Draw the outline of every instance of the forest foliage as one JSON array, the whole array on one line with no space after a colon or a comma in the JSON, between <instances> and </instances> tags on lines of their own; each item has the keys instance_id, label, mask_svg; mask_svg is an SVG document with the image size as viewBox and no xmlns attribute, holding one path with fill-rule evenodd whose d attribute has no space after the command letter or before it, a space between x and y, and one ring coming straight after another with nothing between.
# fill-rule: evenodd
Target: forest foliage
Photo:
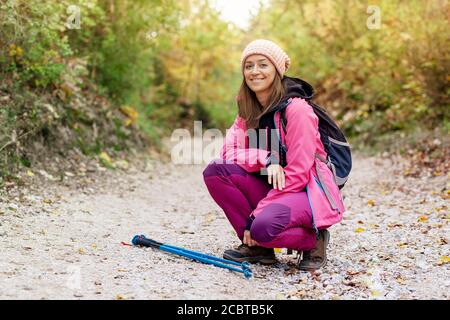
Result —
<instances>
[{"instance_id":1,"label":"forest foliage","mask_svg":"<svg viewBox=\"0 0 450 320\"><path fill-rule=\"evenodd\" d=\"M91 156L124 152L148 142L154 145L178 127L192 128L194 119L203 121L203 128L216 127L223 130L230 125L237 112L235 98L242 80L239 64L240 55L247 42L257 38L266 38L279 43L289 55L293 63L287 75L299 77L313 84L316 89L318 102L325 106L352 140L371 145L397 133L403 137L435 129L447 136L450 128L449 109L450 56L449 7L448 1L438 0L422 1L383 0L368 2L355 0L269 0L252 19L248 31L220 19L220 14L208 0L0 0L0 176L39 161L39 154L66 156L69 149Z\"/></svg>"}]
</instances>

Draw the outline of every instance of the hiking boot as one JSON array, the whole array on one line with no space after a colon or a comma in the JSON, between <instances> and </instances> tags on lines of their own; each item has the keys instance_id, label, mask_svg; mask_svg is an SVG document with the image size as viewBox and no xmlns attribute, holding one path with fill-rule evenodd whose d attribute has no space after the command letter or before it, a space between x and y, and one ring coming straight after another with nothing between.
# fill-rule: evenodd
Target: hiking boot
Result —
<instances>
[{"instance_id":1,"label":"hiking boot","mask_svg":"<svg viewBox=\"0 0 450 320\"><path fill-rule=\"evenodd\" d=\"M242 262L246 261L251 263L255 263L259 262L266 265L273 264L277 261L275 256L274 249L270 248L266 248L258 246L254 246L250 247L245 244L241 244L238 248L234 249L229 249L224 252L223 257L225 259L234 261L238 262Z\"/></svg>"},{"instance_id":2,"label":"hiking boot","mask_svg":"<svg viewBox=\"0 0 450 320\"><path fill-rule=\"evenodd\" d=\"M327 262L326 249L329 242L330 237L330 233L326 230L320 230L319 234L319 238L316 243L316 247L310 251L304 251L302 260L299 262L298 267L301 270L306 271L310 271L314 270L319 269L325 266Z\"/></svg>"}]
</instances>

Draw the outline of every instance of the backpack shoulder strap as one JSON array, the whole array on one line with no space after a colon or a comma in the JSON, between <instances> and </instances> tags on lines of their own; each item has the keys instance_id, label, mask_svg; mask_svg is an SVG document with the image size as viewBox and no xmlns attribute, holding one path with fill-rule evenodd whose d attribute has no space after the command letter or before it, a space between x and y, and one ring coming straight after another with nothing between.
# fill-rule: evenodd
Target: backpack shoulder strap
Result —
<instances>
[{"instance_id":1,"label":"backpack shoulder strap","mask_svg":"<svg viewBox=\"0 0 450 320\"><path fill-rule=\"evenodd\" d=\"M289 98L285 103L285 105L281 107L280 114L281 124L284 134L288 133L287 132L286 125L287 127L286 109L291 102L292 102L292 98Z\"/></svg>"},{"instance_id":2,"label":"backpack shoulder strap","mask_svg":"<svg viewBox=\"0 0 450 320\"><path fill-rule=\"evenodd\" d=\"M286 135L287 132L286 127L287 123L286 112L285 113L286 109L287 108L283 108L280 113L281 120L281 124L283 129L284 134Z\"/></svg>"}]
</instances>

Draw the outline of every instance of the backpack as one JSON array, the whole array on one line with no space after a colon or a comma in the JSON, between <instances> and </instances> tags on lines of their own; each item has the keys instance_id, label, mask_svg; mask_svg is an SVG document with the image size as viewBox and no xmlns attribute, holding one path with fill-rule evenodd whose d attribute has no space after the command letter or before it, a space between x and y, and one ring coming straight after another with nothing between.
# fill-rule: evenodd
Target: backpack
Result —
<instances>
[{"instance_id":1,"label":"backpack","mask_svg":"<svg viewBox=\"0 0 450 320\"><path fill-rule=\"evenodd\" d=\"M335 181L340 190L342 189L348 178L352 166L352 162L350 146L341 130L328 114L325 109L318 105L308 99L304 99L313 109L319 120L318 126L321 140L329 159L325 159L316 153L316 157L327 165L333 173ZM283 130L286 135L286 130L287 120L285 112L286 108L292 100L291 97L280 109L280 117ZM283 150L287 149L282 145Z\"/></svg>"}]
</instances>

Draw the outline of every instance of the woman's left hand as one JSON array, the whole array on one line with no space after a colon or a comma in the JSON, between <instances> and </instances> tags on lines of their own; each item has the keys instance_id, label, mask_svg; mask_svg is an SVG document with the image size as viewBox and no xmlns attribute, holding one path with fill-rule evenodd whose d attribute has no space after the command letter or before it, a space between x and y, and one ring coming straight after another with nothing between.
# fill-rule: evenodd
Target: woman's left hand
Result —
<instances>
[{"instance_id":1,"label":"woman's left hand","mask_svg":"<svg viewBox=\"0 0 450 320\"><path fill-rule=\"evenodd\" d=\"M268 183L271 184L273 183L273 188L277 189L281 191L285 186L285 179L284 170L282 166L278 164L271 164L267 169L268 179Z\"/></svg>"},{"instance_id":2,"label":"woman's left hand","mask_svg":"<svg viewBox=\"0 0 450 320\"><path fill-rule=\"evenodd\" d=\"M250 230L245 230L244 233L243 239L243 243L249 246L250 247L254 246L258 246L259 245L258 242L257 242L251 238Z\"/></svg>"}]
</instances>

